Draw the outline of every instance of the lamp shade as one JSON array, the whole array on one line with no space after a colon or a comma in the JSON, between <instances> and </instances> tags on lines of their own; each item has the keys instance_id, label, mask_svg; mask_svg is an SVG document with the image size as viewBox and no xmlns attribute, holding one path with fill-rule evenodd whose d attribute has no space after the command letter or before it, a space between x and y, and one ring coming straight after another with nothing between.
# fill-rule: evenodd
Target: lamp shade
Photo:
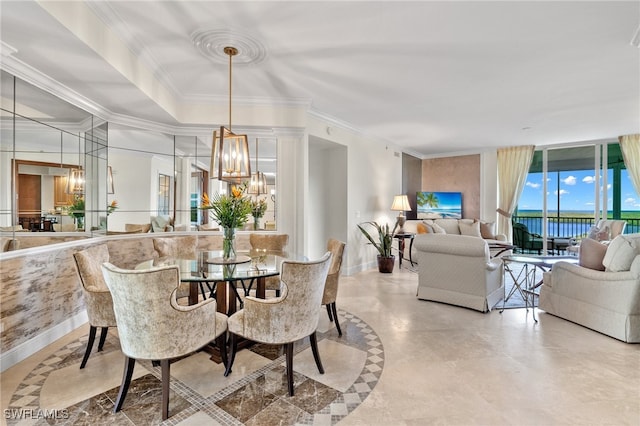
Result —
<instances>
[{"instance_id":1,"label":"lamp shade","mask_svg":"<svg viewBox=\"0 0 640 426\"><path fill-rule=\"evenodd\" d=\"M392 211L411 211L411 208L407 195L396 195L394 198L391 208Z\"/></svg>"}]
</instances>

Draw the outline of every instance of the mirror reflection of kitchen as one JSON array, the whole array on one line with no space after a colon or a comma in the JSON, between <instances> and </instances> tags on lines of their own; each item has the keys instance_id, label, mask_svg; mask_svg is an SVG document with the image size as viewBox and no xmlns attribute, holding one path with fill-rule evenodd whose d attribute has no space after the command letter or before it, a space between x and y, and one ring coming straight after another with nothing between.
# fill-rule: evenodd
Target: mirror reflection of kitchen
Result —
<instances>
[{"instance_id":1,"label":"mirror reflection of kitchen","mask_svg":"<svg viewBox=\"0 0 640 426\"><path fill-rule=\"evenodd\" d=\"M17 191L18 223L24 230L35 231L72 231L77 228L74 218L68 214L68 209L74 202L75 195L68 192L68 178L70 170L77 169L76 165L57 164L44 162L16 160L17 172L16 187Z\"/></svg>"}]
</instances>

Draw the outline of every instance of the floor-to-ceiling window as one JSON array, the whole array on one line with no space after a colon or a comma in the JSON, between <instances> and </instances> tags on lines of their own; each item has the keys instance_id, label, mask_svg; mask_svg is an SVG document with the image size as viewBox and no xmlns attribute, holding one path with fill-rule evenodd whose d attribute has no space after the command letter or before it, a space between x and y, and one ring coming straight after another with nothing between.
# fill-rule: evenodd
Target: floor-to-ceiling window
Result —
<instances>
[{"instance_id":1,"label":"floor-to-ceiling window","mask_svg":"<svg viewBox=\"0 0 640 426\"><path fill-rule=\"evenodd\" d=\"M622 219L627 221L626 233L640 232L640 197L635 190L629 177L618 144L610 143L573 147L541 149L535 153L514 220L527 226L530 232L548 237L569 237L579 239L586 235L599 218Z\"/></svg>"}]
</instances>

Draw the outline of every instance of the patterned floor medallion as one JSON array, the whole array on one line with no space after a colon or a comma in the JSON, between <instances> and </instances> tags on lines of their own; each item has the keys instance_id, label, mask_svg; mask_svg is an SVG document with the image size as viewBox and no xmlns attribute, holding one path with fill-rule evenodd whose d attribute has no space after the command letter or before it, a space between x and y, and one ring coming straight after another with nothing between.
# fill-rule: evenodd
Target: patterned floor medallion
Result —
<instances>
[{"instance_id":1,"label":"patterned floor medallion","mask_svg":"<svg viewBox=\"0 0 640 426\"><path fill-rule=\"evenodd\" d=\"M280 347L256 344L249 349L262 366L208 395L200 393L186 381L175 377L172 363L170 406L170 418L162 423L160 415L161 385L159 368L146 361L139 361L139 376L133 380L121 413L114 414L112 410L118 391L120 376L116 380L118 385L95 395L75 395L76 402L65 407L54 407L59 413L52 415L51 407L43 406L46 393L56 393L50 389L65 388L65 377L57 372L68 367L71 375L76 374L85 348L87 335L67 345L49 357L29 373L13 395L8 410L30 412L35 424L78 425L143 425L156 424L177 425L184 421L189 424L252 425L333 425L350 414L370 393L378 382L384 366L384 349L377 334L363 321L350 313L341 311L340 316L343 336L339 337L333 326L318 334L318 342L326 373L322 375L296 369L296 360L310 352L308 339L295 345L294 374L295 396L288 397L283 351ZM100 356L120 356L117 338L110 335ZM96 356L95 347L85 371L91 367L92 358ZM7 419L7 425L18 425L18 420Z\"/></svg>"}]
</instances>

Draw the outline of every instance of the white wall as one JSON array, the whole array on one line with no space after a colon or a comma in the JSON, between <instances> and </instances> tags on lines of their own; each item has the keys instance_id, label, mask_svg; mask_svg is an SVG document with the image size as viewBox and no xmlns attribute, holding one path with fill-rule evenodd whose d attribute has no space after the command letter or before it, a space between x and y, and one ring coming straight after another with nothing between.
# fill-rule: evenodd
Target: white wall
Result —
<instances>
[{"instance_id":1,"label":"white wall","mask_svg":"<svg viewBox=\"0 0 640 426\"><path fill-rule=\"evenodd\" d=\"M325 253L328 238L335 238L346 242L348 237L347 226L347 206L348 202L346 181L348 165L347 156L347 147L310 136L309 162L308 166L309 176L309 222L307 228L307 251L309 258L319 258Z\"/></svg>"},{"instance_id":2,"label":"white wall","mask_svg":"<svg viewBox=\"0 0 640 426\"><path fill-rule=\"evenodd\" d=\"M396 146L387 144L325 119L311 115L309 121L308 134L345 146L347 150L346 178L341 184L345 186L347 195L346 222L346 241L345 258L343 262L343 273L348 275L377 266L375 249L367 245L356 224L367 221L376 221L382 224L388 223L391 227L395 222L395 215L390 209L394 196L402 191L402 158L400 149ZM333 213L324 207L319 214L328 215Z\"/></svg>"}]
</instances>

